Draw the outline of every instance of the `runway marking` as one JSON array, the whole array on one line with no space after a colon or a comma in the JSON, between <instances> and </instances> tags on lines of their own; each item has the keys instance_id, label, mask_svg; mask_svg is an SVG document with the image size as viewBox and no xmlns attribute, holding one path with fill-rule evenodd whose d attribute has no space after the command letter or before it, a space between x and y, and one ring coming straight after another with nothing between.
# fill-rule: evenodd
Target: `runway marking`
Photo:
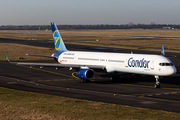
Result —
<instances>
[{"instance_id":1,"label":"runway marking","mask_svg":"<svg viewBox=\"0 0 180 120\"><path fill-rule=\"evenodd\" d=\"M90 80L91 82L95 82L95 80Z\"/></svg>"},{"instance_id":2,"label":"runway marking","mask_svg":"<svg viewBox=\"0 0 180 120\"><path fill-rule=\"evenodd\" d=\"M45 82L56 81L61 81L57 79L52 79L54 80L39 80L35 81L37 80L33 80L30 82L40 82L47 81ZM72 80L70 81L75 80L77 79L61 79L62 81L67 80Z\"/></svg>"},{"instance_id":3,"label":"runway marking","mask_svg":"<svg viewBox=\"0 0 180 120\"><path fill-rule=\"evenodd\" d=\"M176 58L178 56L175 55L170 56L172 57L167 57L170 58Z\"/></svg>"},{"instance_id":4,"label":"runway marking","mask_svg":"<svg viewBox=\"0 0 180 120\"><path fill-rule=\"evenodd\" d=\"M121 85L134 86L142 87L151 88L155 88L153 86L149 86L141 85L129 84L120 83L120 85Z\"/></svg>"},{"instance_id":5,"label":"runway marking","mask_svg":"<svg viewBox=\"0 0 180 120\"><path fill-rule=\"evenodd\" d=\"M154 96L152 95L146 95L149 96Z\"/></svg>"},{"instance_id":6,"label":"runway marking","mask_svg":"<svg viewBox=\"0 0 180 120\"><path fill-rule=\"evenodd\" d=\"M166 88L162 87L162 89L166 89L173 90L180 90L180 89L176 88Z\"/></svg>"},{"instance_id":7,"label":"runway marking","mask_svg":"<svg viewBox=\"0 0 180 120\"><path fill-rule=\"evenodd\" d=\"M129 84L120 83L120 85L135 86L142 87L151 88L155 88L153 86L149 86L141 85ZM172 90L176 90L180 91L180 89L176 88L166 88L162 87L161 89L167 89Z\"/></svg>"},{"instance_id":8,"label":"runway marking","mask_svg":"<svg viewBox=\"0 0 180 120\"><path fill-rule=\"evenodd\" d=\"M154 104L158 102L148 101L143 101L145 102L141 102L139 103L146 104Z\"/></svg>"},{"instance_id":9,"label":"runway marking","mask_svg":"<svg viewBox=\"0 0 180 120\"><path fill-rule=\"evenodd\" d=\"M58 79L54 79L54 81L60 81Z\"/></svg>"},{"instance_id":10,"label":"runway marking","mask_svg":"<svg viewBox=\"0 0 180 120\"><path fill-rule=\"evenodd\" d=\"M180 93L180 91L176 92L172 92L159 94L155 94L145 95L138 96L141 97L150 97L154 96L167 95Z\"/></svg>"},{"instance_id":11,"label":"runway marking","mask_svg":"<svg viewBox=\"0 0 180 120\"><path fill-rule=\"evenodd\" d=\"M138 96L141 97L145 97L143 94L142 96Z\"/></svg>"},{"instance_id":12,"label":"runway marking","mask_svg":"<svg viewBox=\"0 0 180 120\"><path fill-rule=\"evenodd\" d=\"M7 84L17 84L17 82L7 82Z\"/></svg>"},{"instance_id":13,"label":"runway marking","mask_svg":"<svg viewBox=\"0 0 180 120\"><path fill-rule=\"evenodd\" d=\"M76 72L73 72L72 75L74 78L79 79L81 79L77 77L73 74Z\"/></svg>"},{"instance_id":14,"label":"runway marking","mask_svg":"<svg viewBox=\"0 0 180 120\"><path fill-rule=\"evenodd\" d=\"M31 66L30 67L22 65L17 65L20 66L28 68L37 70L50 73L59 75L68 77L75 78L72 76L63 74L50 71L42 69L35 68Z\"/></svg>"}]
</instances>

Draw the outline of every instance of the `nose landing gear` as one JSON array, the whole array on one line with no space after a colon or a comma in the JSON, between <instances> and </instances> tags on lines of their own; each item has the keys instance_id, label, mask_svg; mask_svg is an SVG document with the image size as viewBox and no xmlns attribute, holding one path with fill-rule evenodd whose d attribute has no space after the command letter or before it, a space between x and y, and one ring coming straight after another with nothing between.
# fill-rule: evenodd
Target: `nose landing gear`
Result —
<instances>
[{"instance_id":1,"label":"nose landing gear","mask_svg":"<svg viewBox=\"0 0 180 120\"><path fill-rule=\"evenodd\" d=\"M154 86L156 88L160 88L160 83L159 76L153 76L156 78L156 82Z\"/></svg>"}]
</instances>

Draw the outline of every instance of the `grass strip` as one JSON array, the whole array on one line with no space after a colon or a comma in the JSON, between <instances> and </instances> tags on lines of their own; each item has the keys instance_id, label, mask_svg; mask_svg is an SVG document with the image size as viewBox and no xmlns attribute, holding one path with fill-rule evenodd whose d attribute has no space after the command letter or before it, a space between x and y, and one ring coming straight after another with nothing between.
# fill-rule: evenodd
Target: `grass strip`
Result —
<instances>
[{"instance_id":1,"label":"grass strip","mask_svg":"<svg viewBox=\"0 0 180 120\"><path fill-rule=\"evenodd\" d=\"M171 119L172 120L176 120L180 119L180 115L179 113L163 111L161 110L155 110L143 108L133 107L123 105L111 104L107 103L90 101L86 100L75 99L57 96L37 93L21 91L0 87L0 118L3 119L60 119L83 119L90 120L94 119L98 120L102 119L106 120L113 119L129 119L136 120L134 119L143 120L167 120Z\"/></svg>"},{"instance_id":2,"label":"grass strip","mask_svg":"<svg viewBox=\"0 0 180 120\"><path fill-rule=\"evenodd\" d=\"M142 38L136 38L122 37L102 36L105 35L116 35L120 34L129 35L139 35L144 36L142 35L150 36L154 35L155 36L163 36L161 37L167 36L176 37L179 35L180 37L180 30L105 30L95 31L89 30L91 31L83 30L74 30L70 31L59 31L62 33L83 34L85 35L62 35L63 40L64 40L67 42L74 43L75 41L78 45L79 42L86 42L95 44L99 45L103 44L120 46L124 46L124 48L130 46L135 46L143 48L156 48L154 49L161 48L159 47L163 44L165 48L165 50L180 50L180 40L176 39L163 39L165 40L160 39L146 38L148 39ZM46 32L38 31L10 31L6 32L0 31L0 37L11 38L15 39L16 38L24 40L50 40L52 39L52 35L50 31ZM91 34L94 34L98 36L91 36ZM100 36L97 35L100 34Z\"/></svg>"}]
</instances>

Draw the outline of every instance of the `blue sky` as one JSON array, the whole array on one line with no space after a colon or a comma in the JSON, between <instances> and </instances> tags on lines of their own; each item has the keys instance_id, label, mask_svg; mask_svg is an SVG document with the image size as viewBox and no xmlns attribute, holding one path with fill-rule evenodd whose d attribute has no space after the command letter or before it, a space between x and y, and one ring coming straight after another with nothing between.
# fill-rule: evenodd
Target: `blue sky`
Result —
<instances>
[{"instance_id":1,"label":"blue sky","mask_svg":"<svg viewBox=\"0 0 180 120\"><path fill-rule=\"evenodd\" d=\"M98 24L126 24L130 22L137 24L139 23L144 24L148 24L154 22L157 24L180 24L180 0L0 0L0 25L47 25L51 23L49 22L54 22L61 25L66 24L72 25L87 24L93 25Z\"/></svg>"}]
</instances>

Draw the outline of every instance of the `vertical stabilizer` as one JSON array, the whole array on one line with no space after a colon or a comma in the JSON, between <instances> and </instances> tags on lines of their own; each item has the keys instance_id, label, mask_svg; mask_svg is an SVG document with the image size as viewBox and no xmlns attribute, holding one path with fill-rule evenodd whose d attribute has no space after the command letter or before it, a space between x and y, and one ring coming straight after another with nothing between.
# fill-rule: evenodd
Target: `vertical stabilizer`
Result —
<instances>
[{"instance_id":1,"label":"vertical stabilizer","mask_svg":"<svg viewBox=\"0 0 180 120\"><path fill-rule=\"evenodd\" d=\"M56 53L61 53L67 51L67 50L63 41L57 28L56 24L53 22L52 21L51 25L53 37L55 49L56 51Z\"/></svg>"},{"instance_id":2,"label":"vertical stabilizer","mask_svg":"<svg viewBox=\"0 0 180 120\"><path fill-rule=\"evenodd\" d=\"M161 46L161 55L164 56L165 56L164 48L162 44Z\"/></svg>"}]
</instances>

